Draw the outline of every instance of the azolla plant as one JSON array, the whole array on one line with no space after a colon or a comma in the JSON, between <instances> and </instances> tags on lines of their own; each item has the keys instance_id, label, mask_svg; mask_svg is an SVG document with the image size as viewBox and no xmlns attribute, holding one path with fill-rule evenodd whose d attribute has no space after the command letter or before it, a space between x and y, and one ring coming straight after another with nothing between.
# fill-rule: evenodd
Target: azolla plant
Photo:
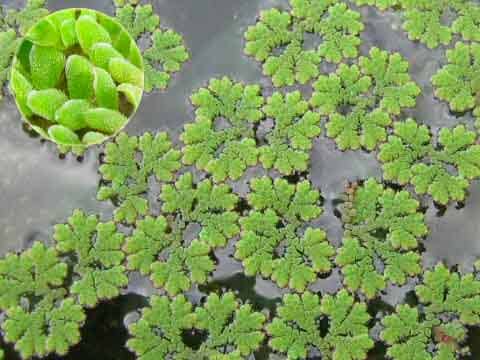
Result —
<instances>
[{"instance_id":1,"label":"azolla plant","mask_svg":"<svg viewBox=\"0 0 480 360\"><path fill-rule=\"evenodd\" d=\"M114 19L104 14L92 10L82 9L69 9L59 11L41 19L27 32L16 53L12 67L10 85L21 113L32 128L45 138L51 140L60 145L77 146L97 144L120 131L127 123L140 104L144 86L143 57L135 42L126 29Z\"/></svg>"}]
</instances>

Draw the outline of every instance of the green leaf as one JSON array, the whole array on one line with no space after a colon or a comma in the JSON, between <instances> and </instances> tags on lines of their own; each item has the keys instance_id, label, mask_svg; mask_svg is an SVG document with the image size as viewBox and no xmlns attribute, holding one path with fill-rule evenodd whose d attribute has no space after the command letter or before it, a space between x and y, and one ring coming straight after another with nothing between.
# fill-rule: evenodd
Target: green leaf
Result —
<instances>
[{"instance_id":1,"label":"green leaf","mask_svg":"<svg viewBox=\"0 0 480 360\"><path fill-rule=\"evenodd\" d=\"M62 286L67 275L67 265L60 260L55 249L47 247L39 242L35 242L31 249L26 250L19 255L15 254L7 254L4 258L0 260L0 309L5 310L21 305L21 300L48 295L52 290Z\"/></svg>"},{"instance_id":2,"label":"green leaf","mask_svg":"<svg viewBox=\"0 0 480 360\"><path fill-rule=\"evenodd\" d=\"M116 18L127 30L134 39L138 39L144 32L152 32L160 25L160 19L158 15L154 14L152 4L133 6L129 4L116 8Z\"/></svg>"},{"instance_id":3,"label":"green leaf","mask_svg":"<svg viewBox=\"0 0 480 360\"><path fill-rule=\"evenodd\" d=\"M94 68L88 59L82 56L76 55L72 55L68 57L66 64L65 73L67 82L68 92L71 99L84 99L89 100L93 99L95 95L94 86L95 75Z\"/></svg>"},{"instance_id":4,"label":"green leaf","mask_svg":"<svg viewBox=\"0 0 480 360\"><path fill-rule=\"evenodd\" d=\"M81 15L76 22L76 34L80 45L82 49L86 54L90 54L93 45L97 43L111 43L111 38L109 34L105 28L98 24L95 18L89 15Z\"/></svg>"},{"instance_id":5,"label":"green leaf","mask_svg":"<svg viewBox=\"0 0 480 360\"><path fill-rule=\"evenodd\" d=\"M54 352L60 355L65 355L68 351L70 347L80 342L80 328L83 324L86 317L81 306L74 303L73 299L67 298L57 305L49 299L40 302L38 306L30 312L19 306L11 308L7 311L7 319L3 322L2 327L5 334L5 340L9 342L15 342L15 348L25 360L34 356L42 357L47 354Z\"/></svg>"},{"instance_id":6,"label":"green leaf","mask_svg":"<svg viewBox=\"0 0 480 360\"><path fill-rule=\"evenodd\" d=\"M419 254L413 251L418 247L418 240L427 234L428 229L425 223L424 214L419 211L419 202L411 197L407 191L395 191L384 187L373 179L369 179L361 186L352 191L344 208L343 220L346 230L344 234L343 244L338 253L336 263L341 266L345 279L345 284L353 291L361 290L369 298L376 296L386 285L386 281L390 281L396 284L404 284L409 276L417 275L421 270ZM383 270L375 265L377 261L382 261L385 266Z\"/></svg>"},{"instance_id":7,"label":"green leaf","mask_svg":"<svg viewBox=\"0 0 480 360\"><path fill-rule=\"evenodd\" d=\"M270 209L274 210L280 218L284 219L284 223L299 226L302 222L312 220L320 216L323 210L319 205L320 194L318 190L313 189L309 181L305 180L295 184L290 184L284 179L278 178L273 181L268 177L256 178L251 180L251 192L248 196L248 201L252 208L259 211Z\"/></svg>"},{"instance_id":8,"label":"green leaf","mask_svg":"<svg viewBox=\"0 0 480 360\"><path fill-rule=\"evenodd\" d=\"M434 7L440 6L436 4L432 8L428 8L423 9L414 7L409 9L405 12L405 20L403 26L404 30L407 32L409 40L417 40L423 43L430 49L436 48L440 44L447 45L451 40L452 37L451 30L447 25L442 23L443 9L441 10ZM424 0L423 3L427 3Z\"/></svg>"},{"instance_id":9,"label":"green leaf","mask_svg":"<svg viewBox=\"0 0 480 360\"><path fill-rule=\"evenodd\" d=\"M409 68L409 63L398 53L389 53L374 47L369 51L369 57L360 57L359 62L363 74L370 76L375 86L374 92L379 99L379 108L390 114L399 115L402 109L414 107L416 103L416 97L420 94L421 90L411 78L408 72Z\"/></svg>"},{"instance_id":10,"label":"green leaf","mask_svg":"<svg viewBox=\"0 0 480 360\"><path fill-rule=\"evenodd\" d=\"M208 337L200 346L198 353L213 359L225 353L225 356L238 354L239 358L246 358L259 348L265 336L262 331L263 325L266 319L265 315L259 312L255 312L249 304L240 305L231 291L220 296L210 293L202 307L197 307L195 311L196 319L195 328L208 332Z\"/></svg>"},{"instance_id":11,"label":"green leaf","mask_svg":"<svg viewBox=\"0 0 480 360\"><path fill-rule=\"evenodd\" d=\"M256 61L265 61L272 53L274 49L280 46L288 44L292 39L294 35L290 28L291 26L291 18L290 14L286 12L282 12L277 9L272 9L261 12L259 22L255 25L248 28L245 34L246 43L245 48L245 54L255 57Z\"/></svg>"},{"instance_id":12,"label":"green leaf","mask_svg":"<svg viewBox=\"0 0 480 360\"><path fill-rule=\"evenodd\" d=\"M182 36L171 30L156 30L152 36L152 46L145 51L143 55L145 60L156 73L156 81L150 81L150 84L158 84L162 77L166 84L168 82L166 74L162 76L163 73L169 74L179 71L183 63L189 59L189 54L184 44ZM162 72L157 72L160 66Z\"/></svg>"},{"instance_id":13,"label":"green leaf","mask_svg":"<svg viewBox=\"0 0 480 360\"><path fill-rule=\"evenodd\" d=\"M149 307L144 309L139 320L129 326L129 331L132 336L127 343L127 347L136 354L139 360L144 360L163 359L171 356L177 358L187 358L190 353L189 349L183 342L182 333L193 328L195 320L195 316L192 311L192 306L182 294L172 300L165 296L159 297L154 295L150 299L150 303Z\"/></svg>"},{"instance_id":14,"label":"green leaf","mask_svg":"<svg viewBox=\"0 0 480 360\"><path fill-rule=\"evenodd\" d=\"M261 110L264 100L261 94L260 86L256 85L244 85L240 83L235 83L227 77L210 80L208 88L202 88L191 96L191 101L196 109L196 115L203 118L207 118L212 121L222 116L233 125L245 122L257 122L264 117Z\"/></svg>"},{"instance_id":15,"label":"green leaf","mask_svg":"<svg viewBox=\"0 0 480 360\"><path fill-rule=\"evenodd\" d=\"M278 56L270 56L267 58L263 67L263 71L264 75L272 77L273 84L277 87L294 85L296 81L301 84L304 84L319 75L319 65L321 61L321 57L316 51L310 50L309 51L303 50L301 44L295 40L289 44L284 52Z\"/></svg>"},{"instance_id":16,"label":"green leaf","mask_svg":"<svg viewBox=\"0 0 480 360\"><path fill-rule=\"evenodd\" d=\"M360 19L360 13L349 9L345 3L339 3L328 8L328 16L321 21L319 28L323 40L318 50L320 55L330 62L339 63L342 59L349 58L354 58L358 56L358 48L361 42L359 34L363 30L364 26Z\"/></svg>"},{"instance_id":17,"label":"green leaf","mask_svg":"<svg viewBox=\"0 0 480 360\"><path fill-rule=\"evenodd\" d=\"M399 4L402 0L355 0L355 3L359 6L366 5L375 6L381 10L383 11L389 9L387 8L392 8Z\"/></svg>"},{"instance_id":18,"label":"green leaf","mask_svg":"<svg viewBox=\"0 0 480 360\"><path fill-rule=\"evenodd\" d=\"M61 125L65 126L74 131L76 131L85 128L87 125L84 119L84 113L91 108L91 104L88 101L79 99L80 100L70 100L66 102L56 111L55 116L55 121Z\"/></svg>"},{"instance_id":19,"label":"green leaf","mask_svg":"<svg viewBox=\"0 0 480 360\"><path fill-rule=\"evenodd\" d=\"M86 133L85 134L82 139L82 143L86 144L87 145L94 145L99 144L105 141L108 137L103 134L98 132L90 131Z\"/></svg>"},{"instance_id":20,"label":"green leaf","mask_svg":"<svg viewBox=\"0 0 480 360\"><path fill-rule=\"evenodd\" d=\"M169 226L166 219L162 216L155 218L148 216L145 219L137 221L133 235L126 240L124 250L127 255L127 268L130 270L139 270L143 275L151 273L151 266L161 252L171 245L174 240L169 230Z\"/></svg>"},{"instance_id":21,"label":"green leaf","mask_svg":"<svg viewBox=\"0 0 480 360\"><path fill-rule=\"evenodd\" d=\"M179 247L173 248L166 261L158 260L151 265L151 280L155 286L165 288L168 294L173 295L186 291L191 287L192 282L203 284L208 280L208 274L214 270L215 264L210 257L210 252L211 248L207 243L194 239L188 247Z\"/></svg>"},{"instance_id":22,"label":"green leaf","mask_svg":"<svg viewBox=\"0 0 480 360\"><path fill-rule=\"evenodd\" d=\"M388 137L388 142L380 147L380 152L378 156L379 160L383 163L383 175L384 179L389 181L393 180L402 185L409 183L413 176L412 167L414 164L432 151L431 136L428 128L424 125L419 125L412 119L408 119L404 122L396 122L394 125L394 134Z\"/></svg>"},{"instance_id":23,"label":"green leaf","mask_svg":"<svg viewBox=\"0 0 480 360\"><path fill-rule=\"evenodd\" d=\"M27 100L27 104L33 113L50 121L55 121L55 115L58 109L60 109L68 100L67 96L59 90L55 89L47 89L45 90L32 90L28 95Z\"/></svg>"},{"instance_id":24,"label":"green leaf","mask_svg":"<svg viewBox=\"0 0 480 360\"><path fill-rule=\"evenodd\" d=\"M453 23L451 28L453 33L460 34L464 40L471 41L480 41L480 37L479 33L480 29L480 7L476 4L472 3L468 3L460 10L459 15Z\"/></svg>"},{"instance_id":25,"label":"green leaf","mask_svg":"<svg viewBox=\"0 0 480 360\"><path fill-rule=\"evenodd\" d=\"M265 169L274 168L283 174L289 175L296 171L304 171L308 169L309 151L313 144L313 139L321 133L319 114L308 110L308 104L302 97L300 91L294 91L283 96L281 93L277 92L270 97L263 109L266 115L275 121L274 127L266 136L267 145L260 147L260 160Z\"/></svg>"},{"instance_id":26,"label":"green leaf","mask_svg":"<svg viewBox=\"0 0 480 360\"><path fill-rule=\"evenodd\" d=\"M62 43L60 34L55 26L48 18L44 18L37 22L28 32L25 38L29 40L34 44L38 46L47 47L60 47Z\"/></svg>"},{"instance_id":27,"label":"green leaf","mask_svg":"<svg viewBox=\"0 0 480 360\"><path fill-rule=\"evenodd\" d=\"M0 32L0 47L2 51L0 55L0 86L4 86L10 76L12 61L18 46L19 47L18 54L21 54L24 47L19 46L20 41L17 37L17 33L13 30L9 29L9 30ZM0 100L3 95L3 91L0 91Z\"/></svg>"},{"instance_id":28,"label":"green leaf","mask_svg":"<svg viewBox=\"0 0 480 360\"><path fill-rule=\"evenodd\" d=\"M49 137L57 144L68 145L73 145L81 143L79 138L77 134L69 128L62 125L54 125L48 128L48 133Z\"/></svg>"},{"instance_id":29,"label":"green leaf","mask_svg":"<svg viewBox=\"0 0 480 360\"><path fill-rule=\"evenodd\" d=\"M463 112L475 108L475 96L477 91L474 88L474 82L480 69L480 45L476 44L469 45L458 42L453 49L447 50L447 55L448 63L439 70L432 78L432 83L435 89L435 95L439 98L448 102L451 109L457 112Z\"/></svg>"},{"instance_id":30,"label":"green leaf","mask_svg":"<svg viewBox=\"0 0 480 360\"><path fill-rule=\"evenodd\" d=\"M308 347L313 346L319 342L321 337L316 321L321 315L321 308L320 301L318 296L309 292L305 292L301 297L296 294L288 294L284 295L282 304L277 309L277 314L271 322L267 325L266 330L270 337L269 345L273 349L282 353L286 353L289 359L306 359Z\"/></svg>"},{"instance_id":31,"label":"green leaf","mask_svg":"<svg viewBox=\"0 0 480 360\"><path fill-rule=\"evenodd\" d=\"M77 44L78 42L76 31L76 23L75 19L67 19L62 22L60 28L60 32L61 38L63 45L66 49L70 48Z\"/></svg>"},{"instance_id":32,"label":"green leaf","mask_svg":"<svg viewBox=\"0 0 480 360\"><path fill-rule=\"evenodd\" d=\"M184 173L174 185L167 184L163 186L160 198L163 202L162 211L167 214L170 213L179 214L184 221L196 222L202 227L198 238L213 247L224 246L228 240L238 234L240 230L237 224L238 216L234 209L238 201L237 195L233 194L230 187L224 184L220 185L213 185L209 179L203 181L197 184L193 184L193 177L192 173Z\"/></svg>"},{"instance_id":33,"label":"green leaf","mask_svg":"<svg viewBox=\"0 0 480 360\"><path fill-rule=\"evenodd\" d=\"M292 15L296 24L298 24L303 31L317 33L321 32L324 16L329 8L336 3L335 0L318 1L312 0L291 0L292 11Z\"/></svg>"},{"instance_id":34,"label":"green leaf","mask_svg":"<svg viewBox=\"0 0 480 360\"><path fill-rule=\"evenodd\" d=\"M16 101L19 108L21 112L24 116L28 117L32 115L32 111L30 109L27 104L28 95L33 89L33 87L29 80L24 76L23 76L21 72L14 68L11 73L10 86L15 96Z\"/></svg>"},{"instance_id":35,"label":"green leaf","mask_svg":"<svg viewBox=\"0 0 480 360\"><path fill-rule=\"evenodd\" d=\"M119 112L110 109L102 108L96 108L88 110L84 114L84 119L87 125L91 128L102 132L110 135L118 132L127 124L128 120L124 115Z\"/></svg>"},{"instance_id":36,"label":"green leaf","mask_svg":"<svg viewBox=\"0 0 480 360\"><path fill-rule=\"evenodd\" d=\"M96 103L99 107L118 111L119 107L119 98L116 85L112 78L108 72L100 68L94 68L94 77L93 86L95 97ZM126 83L121 85L127 85ZM142 91L140 88L140 93Z\"/></svg>"},{"instance_id":37,"label":"green leaf","mask_svg":"<svg viewBox=\"0 0 480 360\"><path fill-rule=\"evenodd\" d=\"M75 264L74 271L79 277L72 285L71 292L78 297L78 303L88 307L93 307L101 301L111 299L119 295L120 289L128 284L128 279L125 273L125 269L122 263L125 256L121 249L123 245L125 236L117 230L114 222L100 223L95 215L90 216L77 209L68 220L68 224L60 224L55 226L54 238L56 242L56 247L61 254L73 257Z\"/></svg>"},{"instance_id":38,"label":"green leaf","mask_svg":"<svg viewBox=\"0 0 480 360\"><path fill-rule=\"evenodd\" d=\"M126 60L122 58L117 58L115 57L110 59L109 64L109 72L113 79L118 83L128 83L138 87L143 88L144 84L144 76L143 71L138 68Z\"/></svg>"},{"instance_id":39,"label":"green leaf","mask_svg":"<svg viewBox=\"0 0 480 360\"><path fill-rule=\"evenodd\" d=\"M130 84L125 83L119 85L116 90L120 93L124 95L128 102L133 105L134 109L138 108L142 99L143 93L143 89Z\"/></svg>"},{"instance_id":40,"label":"green leaf","mask_svg":"<svg viewBox=\"0 0 480 360\"><path fill-rule=\"evenodd\" d=\"M60 51L51 47L43 47L35 45L31 48L29 60L31 67L31 71L32 83L35 89L40 90L54 88L58 85L64 70L65 62L65 55Z\"/></svg>"},{"instance_id":41,"label":"green leaf","mask_svg":"<svg viewBox=\"0 0 480 360\"><path fill-rule=\"evenodd\" d=\"M155 68L149 63L145 61L144 68L144 72L145 80L144 89L146 92L150 92L155 89L166 89L169 83L171 75L163 71L160 71Z\"/></svg>"},{"instance_id":42,"label":"green leaf","mask_svg":"<svg viewBox=\"0 0 480 360\"><path fill-rule=\"evenodd\" d=\"M119 53L111 44L107 43L97 43L92 46L90 54L90 59L95 66L103 69L108 71L109 67L109 63L112 58L123 58L122 54Z\"/></svg>"}]
</instances>

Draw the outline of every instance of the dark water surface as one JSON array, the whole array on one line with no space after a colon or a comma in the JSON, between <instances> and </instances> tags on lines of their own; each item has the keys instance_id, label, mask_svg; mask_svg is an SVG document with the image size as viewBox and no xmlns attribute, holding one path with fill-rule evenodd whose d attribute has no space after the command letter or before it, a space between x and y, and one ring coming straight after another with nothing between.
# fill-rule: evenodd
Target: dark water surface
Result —
<instances>
[{"instance_id":1,"label":"dark water surface","mask_svg":"<svg viewBox=\"0 0 480 360\"><path fill-rule=\"evenodd\" d=\"M97 173L99 149L90 149L81 160L72 155L61 158L53 145L31 136L22 127L20 116L11 98L7 97L0 104L0 255L29 247L34 240L50 240L54 224L64 222L76 207L97 213L107 220L112 214L112 205L95 201L99 177ZM262 76L260 64L243 54L243 34L248 26L255 23L259 11L274 6L286 6L286 0L155 0L154 5L163 25L183 34L192 58L174 78L167 91L146 95L137 113L126 129L130 134L166 130L177 140L184 123L194 120L188 97L196 89L207 84L210 78L226 75L238 81L261 84L267 96L274 90L270 81ZM360 9L366 27L363 33L362 55L372 46L400 52L411 64L411 75L423 90L416 107L405 114L431 127L434 132L440 127L464 122L471 126L473 120L467 115L460 118L450 113L447 104L434 99L430 78L445 62L445 49L430 50L420 44L411 42L401 30L400 16L367 7ZM447 209L438 209L429 201L424 201L430 234L424 243L424 264L426 269L441 260L464 271L471 271L474 259L480 255L480 191L478 182L473 182L465 204L451 204ZM322 135L314 142L309 179L320 189L324 198L324 214L316 223L326 229L332 242L337 246L341 243L342 229L336 211L346 182L373 177L381 178L381 170L375 154L358 151L340 152L332 141ZM156 292L148 280L133 273L131 284L122 297L89 311L82 342L64 358L75 360L91 359L118 360L135 358L122 346L128 337L124 326L136 318L135 310L146 304L146 297ZM193 290L187 295L197 303L206 291L222 288L238 291L240 298L250 301L255 307L271 313L284 292L270 281L243 276L240 263L232 259L233 243L216 252L219 265L210 283ZM369 310L375 318L405 299L416 284L412 281L403 287L390 287L382 298L371 304ZM111 0L49 0L48 5L52 11L67 7L89 7L112 14L114 9ZM322 293L332 293L341 287L341 274L335 269L328 278L319 280L310 289ZM474 352L471 359L480 359L480 331L476 330L470 344ZM233 186L240 194L245 188L247 178L262 172L253 169ZM256 359L282 359L264 349L255 355ZM384 349L379 345L368 359L384 359ZM2 3L18 5L22 2L9 0ZM18 359L11 350L6 359ZM312 354L311 359L320 359L319 355ZM379 333L374 327L372 335Z\"/></svg>"}]
</instances>

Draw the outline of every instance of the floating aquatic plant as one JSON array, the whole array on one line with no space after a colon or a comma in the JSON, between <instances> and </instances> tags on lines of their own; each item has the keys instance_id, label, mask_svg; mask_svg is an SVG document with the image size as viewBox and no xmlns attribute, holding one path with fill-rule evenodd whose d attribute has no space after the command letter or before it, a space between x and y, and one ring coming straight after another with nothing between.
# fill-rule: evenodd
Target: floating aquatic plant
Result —
<instances>
[{"instance_id":1,"label":"floating aquatic plant","mask_svg":"<svg viewBox=\"0 0 480 360\"><path fill-rule=\"evenodd\" d=\"M437 72L432 78L432 83L435 88L435 95L439 98L448 102L451 110L457 112L464 112L473 110L475 116L480 117L480 109L478 106L478 96L480 89L480 45L474 43L470 45L458 41L454 49L447 50L447 55L448 63Z\"/></svg>"},{"instance_id":2,"label":"floating aquatic plant","mask_svg":"<svg viewBox=\"0 0 480 360\"><path fill-rule=\"evenodd\" d=\"M85 320L85 315L81 306L76 303L74 298L68 296L68 292L65 286L68 273L68 267L66 263L62 262L55 248L48 248L37 241L31 249L26 250L19 255L15 254L7 254L0 262L0 309L6 313L2 326L4 337L7 342L15 343L15 348L25 360L34 356L43 356L54 352L60 355L65 355L71 347L80 341L80 328Z\"/></svg>"},{"instance_id":3,"label":"floating aquatic plant","mask_svg":"<svg viewBox=\"0 0 480 360\"><path fill-rule=\"evenodd\" d=\"M391 358L397 360L405 360L414 358L425 359L454 359L461 355L468 355L469 349L464 344L468 335L468 327L480 324L480 282L471 274L462 276L455 272L451 272L444 265L439 264L434 269L425 273L423 283L417 286L415 290L421 306L399 305L394 314L386 316L382 321L384 327L380 337L388 346L387 355Z\"/></svg>"},{"instance_id":4,"label":"floating aquatic plant","mask_svg":"<svg viewBox=\"0 0 480 360\"><path fill-rule=\"evenodd\" d=\"M373 5L377 7L381 10L391 9L400 10L403 18L403 29L407 32L409 39L423 43L429 48L435 48L442 44L447 46L451 41L454 34L458 34L465 40L479 40L478 33L480 29L480 7L474 1L466 0L442 1L418 0L355 0L356 5Z\"/></svg>"},{"instance_id":5,"label":"floating aquatic plant","mask_svg":"<svg viewBox=\"0 0 480 360\"><path fill-rule=\"evenodd\" d=\"M359 34L363 30L364 26L360 19L360 13L350 9L344 2L307 0L290 0L291 8L289 12L273 8L261 12L259 21L254 25L249 27L245 34L246 43L244 52L263 63L263 70L264 74L271 77L275 86L292 85L296 82L303 84L319 75L319 65L323 59L329 62L338 63L345 59L358 57L358 48L361 42ZM305 42L305 34L313 34L322 40L317 49L306 49ZM278 55L277 50L284 48Z\"/></svg>"},{"instance_id":6,"label":"floating aquatic plant","mask_svg":"<svg viewBox=\"0 0 480 360\"><path fill-rule=\"evenodd\" d=\"M412 81L408 73L409 63L398 53L390 54L377 48L372 48L368 57L360 57L358 65L350 65L341 64L335 74L321 75L314 84L314 92L310 101L313 107L323 115L328 115L327 136L333 138L341 150L364 148L368 150L373 150L387 138L387 129L391 124L394 116L400 114L401 110L415 106L417 97L420 93L420 88Z\"/></svg>"},{"instance_id":7,"label":"floating aquatic plant","mask_svg":"<svg viewBox=\"0 0 480 360\"><path fill-rule=\"evenodd\" d=\"M97 195L98 200L112 200L116 205L114 216L117 222L134 223L137 218L148 214L149 206L146 194L149 188L149 178L152 174L159 182L170 181L174 179L174 175L181 166L180 159L181 155L180 151L173 149L171 141L166 133L159 133L154 136L148 132L140 137L130 136L122 133L112 142L107 144L105 150L105 156L99 170L102 176L102 183Z\"/></svg>"},{"instance_id":8,"label":"floating aquatic plant","mask_svg":"<svg viewBox=\"0 0 480 360\"><path fill-rule=\"evenodd\" d=\"M302 292L317 279L318 274L328 273L332 266L331 260L335 252L334 248L330 245L323 230L310 227L300 230L303 222L315 219L323 212L319 204L320 193L311 187L308 181L301 182L296 185L290 184L285 180L281 179L272 180L268 177L252 179L251 184L251 193L248 198L248 203L252 208L251 212L240 220L242 232L239 240L236 244L235 257L242 260L246 275L251 276L258 274L271 279L282 287L289 287L297 291Z\"/></svg>"},{"instance_id":9,"label":"floating aquatic plant","mask_svg":"<svg viewBox=\"0 0 480 360\"><path fill-rule=\"evenodd\" d=\"M55 226L54 238L58 252L62 255L71 257L74 264L73 271L75 278L70 290L72 295L78 297L78 303L88 307L93 307L103 300L109 300L119 295L120 289L128 285L128 279L125 273L125 268L122 264L125 255L121 249L126 237L118 231L115 222L101 223L95 215L88 215L77 209L68 220L68 224L59 224Z\"/></svg>"},{"instance_id":10,"label":"floating aquatic plant","mask_svg":"<svg viewBox=\"0 0 480 360\"><path fill-rule=\"evenodd\" d=\"M34 130L44 137L62 146L86 146L102 142L108 137L115 134L123 128L140 103L144 82L142 57L138 48L125 29L111 18L98 12L79 9L67 9L55 13L41 19L30 29L19 46L13 63L11 87L16 99L18 106L26 120Z\"/></svg>"},{"instance_id":11,"label":"floating aquatic plant","mask_svg":"<svg viewBox=\"0 0 480 360\"><path fill-rule=\"evenodd\" d=\"M370 178L361 186L353 187L348 190L342 218L345 228L342 245L336 258L336 263L341 267L345 284L350 290L363 292L368 298L372 298L385 288L388 282L401 285L405 283L409 277L420 274L422 270L419 253L415 250L419 247L418 240L427 234L428 230L423 213L419 209L419 202L413 198L406 190L397 191L387 188ZM383 263L382 267L377 266L379 260Z\"/></svg>"},{"instance_id":12,"label":"floating aquatic plant","mask_svg":"<svg viewBox=\"0 0 480 360\"><path fill-rule=\"evenodd\" d=\"M223 359L240 360L246 358L258 349L264 337L263 328L266 316L261 313L255 312L249 304L241 304L235 297L233 293L229 292L220 296L216 294L209 295L204 304L193 309L192 305L182 294L172 299L165 297L153 296L150 301L150 306L143 310L141 318L128 328L132 337L126 345L137 355L139 360L172 358L179 359ZM206 336L197 348L192 348L183 341L182 334L188 331L192 332L199 331L204 332Z\"/></svg>"},{"instance_id":13,"label":"floating aquatic plant","mask_svg":"<svg viewBox=\"0 0 480 360\"><path fill-rule=\"evenodd\" d=\"M286 354L288 359L306 359L309 351L312 347L320 350L323 359L335 359L356 360L365 359L369 350L373 348L374 342L369 336L367 323L370 319L365 303L356 302L346 290L342 290L335 295L326 295L320 300L318 295L307 292L300 296L296 294L288 294L283 297L283 302L277 309L277 314L272 321L265 327L270 338L269 345L278 352ZM328 320L328 329L325 334L320 332L320 322L324 319Z\"/></svg>"},{"instance_id":14,"label":"floating aquatic plant","mask_svg":"<svg viewBox=\"0 0 480 360\"><path fill-rule=\"evenodd\" d=\"M223 181L228 178L235 180L242 176L248 166L256 165L258 160L258 153L253 125L261 120L264 116L262 109L264 99L260 92L260 87L256 85L245 85L233 82L229 78L225 77L221 79L211 79L208 88L203 88L194 93L191 97L191 101L195 108L196 122L186 125L181 138L185 145L183 149L183 163L187 165L195 164L198 169L207 171L212 174L215 181ZM219 126L220 118L226 123Z\"/></svg>"},{"instance_id":15,"label":"floating aquatic plant","mask_svg":"<svg viewBox=\"0 0 480 360\"><path fill-rule=\"evenodd\" d=\"M143 52L143 56L145 72L145 91L150 92L155 89L165 89L168 85L171 78L171 74L180 70L183 63L189 59L189 54L185 46L181 35L170 29L166 30L160 28L160 20L159 16L155 14L151 4L141 5L136 1L115 1L116 9L116 17L118 21L124 25L134 39L138 41L146 34L151 34L151 46Z\"/></svg>"},{"instance_id":16,"label":"floating aquatic plant","mask_svg":"<svg viewBox=\"0 0 480 360\"><path fill-rule=\"evenodd\" d=\"M409 119L404 122L399 122L395 124L393 135L389 136L388 142L380 147L379 160L383 163L384 179L394 181L402 185L411 183L418 194L429 194L436 202L445 205L450 201L463 201L470 182L480 176L480 147L477 143L477 137L475 133L466 129L465 125L459 125L452 129L446 128L441 129L438 134L438 144L434 147L429 129L424 125L418 125L413 119Z\"/></svg>"}]
</instances>

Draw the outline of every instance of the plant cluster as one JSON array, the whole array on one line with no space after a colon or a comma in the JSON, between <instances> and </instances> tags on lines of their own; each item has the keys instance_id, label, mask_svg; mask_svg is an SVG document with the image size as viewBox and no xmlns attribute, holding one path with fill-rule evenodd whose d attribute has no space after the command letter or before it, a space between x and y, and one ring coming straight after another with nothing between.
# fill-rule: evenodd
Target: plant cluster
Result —
<instances>
[{"instance_id":1,"label":"plant cluster","mask_svg":"<svg viewBox=\"0 0 480 360\"><path fill-rule=\"evenodd\" d=\"M140 5L138 0L114 0L116 8L116 18L129 32L134 39L139 41L148 36L151 44L143 53L143 58L145 74L145 91L150 92L155 89L166 89L169 84L172 74L180 70L184 62L189 59L189 54L185 46L181 35L170 29L164 29L160 28L160 17L155 13L151 4Z\"/></svg>"},{"instance_id":2,"label":"plant cluster","mask_svg":"<svg viewBox=\"0 0 480 360\"><path fill-rule=\"evenodd\" d=\"M292 85L297 82L303 84L318 76L320 63L324 60L334 63L338 63L345 59L358 57L358 48L361 41L359 36L364 27L360 19L360 13L349 8L346 3L333 0L320 1L316 0L290 0L291 8L287 10L273 9L262 11L258 23L249 27L245 35L246 42L245 53L253 57L258 61L263 63L263 73L271 77L275 86ZM308 49L305 43L307 34L314 34L321 42L316 49Z\"/></svg>"},{"instance_id":3,"label":"plant cluster","mask_svg":"<svg viewBox=\"0 0 480 360\"><path fill-rule=\"evenodd\" d=\"M40 19L27 33L18 48L12 68L10 85L21 113L32 128L44 137L64 146L86 146L103 142L107 137L115 134L125 126L129 118L138 107L142 96L144 79L141 53L133 40L123 28L111 18L95 11L78 9L66 9Z\"/></svg>"},{"instance_id":4,"label":"plant cluster","mask_svg":"<svg viewBox=\"0 0 480 360\"><path fill-rule=\"evenodd\" d=\"M409 63L398 53L390 54L377 48L372 48L368 57L360 57L358 64L351 65L341 64L335 73L328 75L321 75L314 84L314 91L310 101L312 105L322 115L328 115L327 130L327 136L333 138L341 150L364 148L368 150L373 150L387 138L387 128L392 124L393 116L398 115L403 109L415 106L417 97L420 93L420 88L412 81L408 73Z\"/></svg>"},{"instance_id":5,"label":"plant cluster","mask_svg":"<svg viewBox=\"0 0 480 360\"><path fill-rule=\"evenodd\" d=\"M394 360L425 359L455 359L462 355L469 355L469 349L465 345L469 330L469 326L480 324L480 283L472 274L461 276L457 273L449 271L444 265L440 264L432 270L425 273L423 283L417 286L415 291L421 306L399 305L394 313L383 318L382 323L383 327L381 338L388 346L387 355Z\"/></svg>"},{"instance_id":6,"label":"plant cluster","mask_svg":"<svg viewBox=\"0 0 480 360\"><path fill-rule=\"evenodd\" d=\"M455 112L460 113L472 110L477 119L476 127L480 127L480 111L478 99L480 88L480 44L475 43L469 44L458 42L453 49L447 50L447 57L448 63L439 70L432 78L432 83L435 89L435 95L440 99L448 102L450 109Z\"/></svg>"},{"instance_id":7,"label":"plant cluster","mask_svg":"<svg viewBox=\"0 0 480 360\"><path fill-rule=\"evenodd\" d=\"M429 129L424 125L419 125L412 118L402 122L397 122L394 126L394 133L388 138L388 142L380 147L379 158L383 165L383 176L385 180L393 181L401 185L411 184L417 194L429 194L437 203L445 205L450 201L463 201L470 182L480 176L480 147L477 143L477 136L474 132L467 130L464 125L457 125L454 129L444 128L438 133L438 140L434 144Z\"/></svg>"},{"instance_id":8,"label":"plant cluster","mask_svg":"<svg viewBox=\"0 0 480 360\"><path fill-rule=\"evenodd\" d=\"M460 36L463 40L470 41L476 41L480 40L479 29L480 31L480 6L475 1L467 0L368 0L355 0L356 5L373 5L377 7L381 10L393 9L402 11L403 21L403 29L407 32L409 39L419 41L424 44L429 48L436 48L441 44L448 45L455 34Z\"/></svg>"},{"instance_id":9,"label":"plant cluster","mask_svg":"<svg viewBox=\"0 0 480 360\"><path fill-rule=\"evenodd\" d=\"M343 211L344 234L342 243L335 261L341 267L345 285L352 291L359 291L369 298L374 298L390 283L401 285L405 283L409 277L419 275L422 270L418 241L429 232L425 223L424 214L420 212L419 203L405 190L397 191L387 188L372 178L361 185L354 185L349 189Z\"/></svg>"}]
</instances>

